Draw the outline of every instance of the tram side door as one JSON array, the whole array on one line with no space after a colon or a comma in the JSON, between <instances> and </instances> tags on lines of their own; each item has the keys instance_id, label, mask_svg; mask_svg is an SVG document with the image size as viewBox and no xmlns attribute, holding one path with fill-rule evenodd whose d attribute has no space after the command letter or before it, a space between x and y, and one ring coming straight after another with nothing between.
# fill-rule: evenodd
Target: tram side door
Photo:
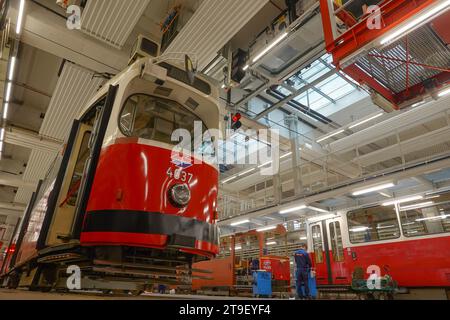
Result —
<instances>
[{"instance_id":1,"label":"tram side door","mask_svg":"<svg viewBox=\"0 0 450 320\"><path fill-rule=\"evenodd\" d=\"M335 285L348 284L349 282L348 274L345 261L344 248L342 236L342 227L343 225L340 217L338 217L322 221L323 230L326 230L326 237L328 244L327 256L327 260L329 264L329 278L331 279L331 283Z\"/></svg>"},{"instance_id":2,"label":"tram side door","mask_svg":"<svg viewBox=\"0 0 450 320\"><path fill-rule=\"evenodd\" d=\"M331 266L330 265L328 245L326 229L325 221L321 222L313 223L309 225L309 232L311 236L311 246L310 251L313 251L311 256L316 272L316 280L318 285L323 285L332 284Z\"/></svg>"}]
</instances>

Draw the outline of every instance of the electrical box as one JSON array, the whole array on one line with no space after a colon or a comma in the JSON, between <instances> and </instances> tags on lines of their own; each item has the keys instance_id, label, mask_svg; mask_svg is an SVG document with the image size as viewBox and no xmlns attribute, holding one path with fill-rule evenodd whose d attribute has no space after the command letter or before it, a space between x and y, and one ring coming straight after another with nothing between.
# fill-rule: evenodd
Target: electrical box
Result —
<instances>
[{"instance_id":1,"label":"electrical box","mask_svg":"<svg viewBox=\"0 0 450 320\"><path fill-rule=\"evenodd\" d=\"M267 297L271 297L272 295L272 274L273 273L262 270L258 270L253 273L253 295L257 297L263 296Z\"/></svg>"},{"instance_id":2,"label":"electrical box","mask_svg":"<svg viewBox=\"0 0 450 320\"><path fill-rule=\"evenodd\" d=\"M154 41L139 34L138 38L133 46L131 51L129 65L130 65L140 58L145 57L158 57L160 54L160 46Z\"/></svg>"}]
</instances>

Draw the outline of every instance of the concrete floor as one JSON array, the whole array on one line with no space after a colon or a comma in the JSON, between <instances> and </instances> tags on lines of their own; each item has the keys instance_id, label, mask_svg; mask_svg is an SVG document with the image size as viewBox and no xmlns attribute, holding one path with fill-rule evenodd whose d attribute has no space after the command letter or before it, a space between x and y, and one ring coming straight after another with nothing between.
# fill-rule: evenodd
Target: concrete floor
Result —
<instances>
[{"instance_id":1,"label":"concrete floor","mask_svg":"<svg viewBox=\"0 0 450 320\"><path fill-rule=\"evenodd\" d=\"M192 295L172 295L150 294L144 294L138 297L128 296L120 296L116 295L108 296L92 293L50 293L34 292L22 290L16 290L0 289L0 300L150 300L171 300L180 299L184 300L188 299L193 300L246 300L250 298L231 297L220 297Z\"/></svg>"}]
</instances>

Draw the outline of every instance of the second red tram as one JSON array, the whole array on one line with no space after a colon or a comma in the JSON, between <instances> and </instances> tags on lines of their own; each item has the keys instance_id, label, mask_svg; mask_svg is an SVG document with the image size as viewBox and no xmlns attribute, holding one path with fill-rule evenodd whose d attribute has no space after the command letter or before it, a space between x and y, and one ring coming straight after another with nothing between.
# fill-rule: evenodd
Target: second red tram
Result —
<instances>
[{"instance_id":1,"label":"second red tram","mask_svg":"<svg viewBox=\"0 0 450 320\"><path fill-rule=\"evenodd\" d=\"M214 257L218 252L218 229L216 223L218 183L218 169L213 160L215 142L206 140L195 150L187 141L172 138L176 130L193 136L199 123L201 136L209 129L219 129L218 90L199 75L192 80L186 71L167 63L159 63L152 57L142 57L103 86L74 122L64 153L57 158L45 181L41 183L28 208L17 237L14 254L7 259L8 265L3 267L5 284L11 287L25 287L43 289L66 288L67 267L75 265L80 268L82 289L125 289L140 291L150 284L175 284L191 275L190 266L195 262ZM141 50L158 46L144 39ZM188 155L173 150L181 142Z\"/></svg>"},{"instance_id":2,"label":"second red tram","mask_svg":"<svg viewBox=\"0 0 450 320\"><path fill-rule=\"evenodd\" d=\"M388 275L396 281L399 287L409 290L426 289L436 289L445 297L450 287L450 193L433 196L405 204L381 205L327 215L308 221L308 246L316 272L316 278L319 286L339 285L350 286L352 281L353 272L359 269L366 273L366 279L375 272L379 277Z\"/></svg>"}]
</instances>

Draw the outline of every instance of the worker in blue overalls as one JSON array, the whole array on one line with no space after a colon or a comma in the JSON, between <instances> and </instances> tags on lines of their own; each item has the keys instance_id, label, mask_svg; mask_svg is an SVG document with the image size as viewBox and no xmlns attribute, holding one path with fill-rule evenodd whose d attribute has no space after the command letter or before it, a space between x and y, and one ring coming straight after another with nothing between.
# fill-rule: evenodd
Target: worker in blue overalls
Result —
<instances>
[{"instance_id":1,"label":"worker in blue overalls","mask_svg":"<svg viewBox=\"0 0 450 320\"><path fill-rule=\"evenodd\" d=\"M306 250L307 250L306 245L302 244L298 250L294 254L295 261L296 265L296 272L297 284L296 282L297 295L299 299L310 299L309 279L308 274L310 271L312 265L308 254ZM304 291L303 293L302 286L304 286Z\"/></svg>"}]
</instances>

